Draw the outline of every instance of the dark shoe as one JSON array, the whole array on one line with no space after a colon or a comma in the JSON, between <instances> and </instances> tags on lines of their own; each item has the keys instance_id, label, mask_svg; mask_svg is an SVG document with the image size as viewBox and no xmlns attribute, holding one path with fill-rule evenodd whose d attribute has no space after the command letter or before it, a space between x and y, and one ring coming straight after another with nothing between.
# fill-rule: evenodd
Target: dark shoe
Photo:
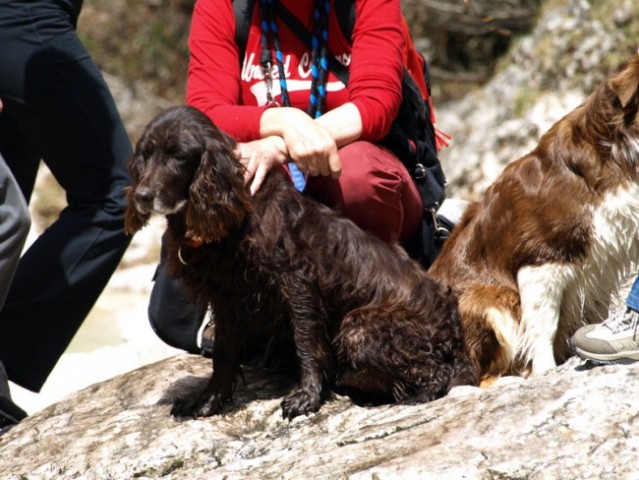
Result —
<instances>
[{"instance_id":1,"label":"dark shoe","mask_svg":"<svg viewBox=\"0 0 639 480\"><path fill-rule=\"evenodd\" d=\"M4 429L4 427L16 425L27 416L27 413L18 406L8 397L0 397L0 429Z\"/></svg>"},{"instance_id":2,"label":"dark shoe","mask_svg":"<svg viewBox=\"0 0 639 480\"><path fill-rule=\"evenodd\" d=\"M27 416L27 413L15 404L11 399L8 378L4 365L0 361L0 431L4 430L5 427L16 425Z\"/></svg>"}]
</instances>

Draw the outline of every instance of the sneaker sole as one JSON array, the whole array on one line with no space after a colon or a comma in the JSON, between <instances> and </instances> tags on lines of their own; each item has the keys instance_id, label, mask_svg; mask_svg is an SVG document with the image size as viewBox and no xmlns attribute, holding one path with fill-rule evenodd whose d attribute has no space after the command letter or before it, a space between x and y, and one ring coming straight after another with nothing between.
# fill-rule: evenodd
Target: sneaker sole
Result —
<instances>
[{"instance_id":1,"label":"sneaker sole","mask_svg":"<svg viewBox=\"0 0 639 480\"><path fill-rule=\"evenodd\" d=\"M621 352L610 354L594 354L590 352L586 352L575 346L574 351L580 358L604 365L617 364L631 364L639 361L639 352L631 353L625 353Z\"/></svg>"}]
</instances>

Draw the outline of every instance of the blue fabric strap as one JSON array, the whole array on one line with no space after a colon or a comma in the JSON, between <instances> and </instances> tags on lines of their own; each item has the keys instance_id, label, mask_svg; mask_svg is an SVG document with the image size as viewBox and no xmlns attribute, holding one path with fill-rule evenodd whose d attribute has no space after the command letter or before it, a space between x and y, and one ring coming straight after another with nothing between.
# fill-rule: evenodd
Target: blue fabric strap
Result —
<instances>
[{"instance_id":1,"label":"blue fabric strap","mask_svg":"<svg viewBox=\"0 0 639 480\"><path fill-rule=\"evenodd\" d=\"M312 83L309 101L308 114L313 118L317 118L322 115L324 109L326 97L326 79L328 71L328 53L327 49L328 37L328 19L330 8L330 0L315 0L313 12L314 25L312 39L312 63L311 67ZM270 68L272 56L269 40L270 39L274 50L276 67L277 65L281 92L280 97L282 105L290 106L286 81L283 65L283 57L279 41L279 30L273 12L273 0L260 0L262 39L262 62L267 84L267 91L270 92ZM306 185L306 177L292 161L288 166L295 188L302 192Z\"/></svg>"},{"instance_id":2,"label":"blue fabric strap","mask_svg":"<svg viewBox=\"0 0 639 480\"><path fill-rule=\"evenodd\" d=\"M294 185L297 190L301 192L303 191L306 185L306 178L305 176L295 163L291 162L288 165Z\"/></svg>"}]
</instances>

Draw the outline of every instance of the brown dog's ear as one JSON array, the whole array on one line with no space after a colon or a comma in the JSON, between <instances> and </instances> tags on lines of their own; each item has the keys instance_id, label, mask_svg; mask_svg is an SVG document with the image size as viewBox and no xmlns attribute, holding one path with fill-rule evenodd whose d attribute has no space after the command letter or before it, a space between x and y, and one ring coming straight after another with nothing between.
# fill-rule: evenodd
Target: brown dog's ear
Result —
<instances>
[{"instance_id":1,"label":"brown dog's ear","mask_svg":"<svg viewBox=\"0 0 639 480\"><path fill-rule=\"evenodd\" d=\"M134 192L135 190L133 186L128 186L124 188L124 193L126 197L127 203L125 210L124 227L125 233L128 235L132 235L138 231L147 224L151 214L143 214L139 213L135 206L133 199Z\"/></svg>"},{"instance_id":2,"label":"brown dog's ear","mask_svg":"<svg viewBox=\"0 0 639 480\"><path fill-rule=\"evenodd\" d=\"M227 235L232 229L240 225L246 214L251 209L251 198L248 190L245 186L243 169L234 152L234 142L223 136L219 138L207 138L201 161L189 190L189 199L186 210L187 237L199 240L205 243L215 242Z\"/></svg>"},{"instance_id":3,"label":"brown dog's ear","mask_svg":"<svg viewBox=\"0 0 639 480\"><path fill-rule=\"evenodd\" d=\"M126 203L124 223L124 230L127 235L132 235L146 225L150 217L150 213L146 214L141 214L136 208L134 200L135 189L140 180L140 172L144 164L144 156L139 153L142 149L143 142L146 137L149 128L148 126L136 146L136 150L128 162L128 170L132 180L132 185L126 186L123 191L126 198Z\"/></svg>"},{"instance_id":4,"label":"brown dog's ear","mask_svg":"<svg viewBox=\"0 0 639 480\"><path fill-rule=\"evenodd\" d=\"M609 83L610 87L619 100L623 109L625 109L633 100L637 101L639 94L639 55L636 55L627 62L627 63L619 72L610 79Z\"/></svg>"}]
</instances>

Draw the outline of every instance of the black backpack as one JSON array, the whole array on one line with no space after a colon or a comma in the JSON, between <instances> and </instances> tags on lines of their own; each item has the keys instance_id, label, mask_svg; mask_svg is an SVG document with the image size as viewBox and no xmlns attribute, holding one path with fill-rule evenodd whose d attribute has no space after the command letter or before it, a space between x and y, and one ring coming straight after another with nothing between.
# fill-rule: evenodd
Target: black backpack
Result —
<instances>
[{"instance_id":1,"label":"black backpack","mask_svg":"<svg viewBox=\"0 0 639 480\"><path fill-rule=\"evenodd\" d=\"M420 230L414 239L405 247L411 257L417 259L426 269L433 262L453 226L435 214L445 198L446 182L442 167L437 155L435 129L432 121L430 101L424 96L408 70L404 68L402 87L402 102L398 113L386 137L379 142L393 151L409 171L420 192L425 209ZM236 26L235 41L242 56L245 49L255 0L233 0L233 4ZM334 5L343 35L350 42L355 19L355 9L354 0L338 0ZM311 45L311 33L285 8L275 1L274 9L276 15L307 45ZM348 70L332 56L328 56L328 67L346 86L348 82ZM427 88L427 94L430 95L430 78L426 61L423 61L423 73Z\"/></svg>"}]
</instances>

